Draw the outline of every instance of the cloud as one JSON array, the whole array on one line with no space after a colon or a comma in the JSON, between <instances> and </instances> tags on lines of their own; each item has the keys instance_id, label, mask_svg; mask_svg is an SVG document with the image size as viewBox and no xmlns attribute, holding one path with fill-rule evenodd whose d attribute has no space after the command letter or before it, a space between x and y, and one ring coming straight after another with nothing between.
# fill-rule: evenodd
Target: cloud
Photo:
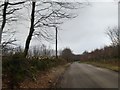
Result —
<instances>
[{"instance_id":1,"label":"cloud","mask_svg":"<svg viewBox=\"0 0 120 90\"><path fill-rule=\"evenodd\" d=\"M88 7L79 10L79 16L76 18L68 22L67 22L63 25L62 26L63 30L59 32L62 41L63 42L59 44L60 48L62 48L66 46L71 47L72 50L73 48L74 53L80 53L84 51L84 50L88 50L88 51L92 50L96 48L103 47L105 45L109 45L110 43L109 39L105 34L105 32L108 26L113 26L117 25L118 20L118 16L117 5L113 3L100 3L94 2L93 4L92 2L92 7Z\"/></svg>"}]
</instances>

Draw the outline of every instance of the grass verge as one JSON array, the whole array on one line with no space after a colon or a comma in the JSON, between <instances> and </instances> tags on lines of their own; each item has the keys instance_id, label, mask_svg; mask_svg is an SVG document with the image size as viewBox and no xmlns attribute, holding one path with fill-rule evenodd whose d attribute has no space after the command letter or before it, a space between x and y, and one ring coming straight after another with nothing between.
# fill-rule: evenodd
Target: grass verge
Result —
<instances>
[{"instance_id":1,"label":"grass verge","mask_svg":"<svg viewBox=\"0 0 120 90\"><path fill-rule=\"evenodd\" d=\"M79 63L85 63L93 65L98 67L105 68L118 72L120 71L119 64L120 64L120 60L116 59L111 59L113 60L98 60L100 61L90 60L82 61Z\"/></svg>"}]
</instances>

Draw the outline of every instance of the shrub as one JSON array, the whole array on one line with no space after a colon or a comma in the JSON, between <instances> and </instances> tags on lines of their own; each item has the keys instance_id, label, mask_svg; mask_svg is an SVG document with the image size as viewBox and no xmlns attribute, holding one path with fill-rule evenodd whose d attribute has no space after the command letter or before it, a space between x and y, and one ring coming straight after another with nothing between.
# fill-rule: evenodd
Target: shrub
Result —
<instances>
[{"instance_id":1,"label":"shrub","mask_svg":"<svg viewBox=\"0 0 120 90\"><path fill-rule=\"evenodd\" d=\"M17 53L11 56L5 57L3 59L3 75L4 78L2 79L6 79L6 76L5 78L4 76L7 75L7 78L8 78L10 82L8 83L7 83L9 87L9 88L13 88L17 87L17 88L19 87L19 83L23 81L26 77L29 78L27 77L34 79L32 80L36 80L36 74L37 72L46 70L52 68L50 67L54 67L58 65L66 63L64 62L66 61L61 59L45 58L40 59L38 58L30 59L24 58L23 54L19 53Z\"/></svg>"},{"instance_id":2,"label":"shrub","mask_svg":"<svg viewBox=\"0 0 120 90\"><path fill-rule=\"evenodd\" d=\"M9 83L8 83L10 88L17 87L19 87L19 83L24 80L25 77L27 73L27 71L29 68L29 64L27 59L22 56L22 54L18 53L16 54L12 55L14 56L8 57L5 59L3 57L3 64L2 62L3 66L3 74L9 75L8 76L8 77L10 81Z\"/></svg>"}]
</instances>

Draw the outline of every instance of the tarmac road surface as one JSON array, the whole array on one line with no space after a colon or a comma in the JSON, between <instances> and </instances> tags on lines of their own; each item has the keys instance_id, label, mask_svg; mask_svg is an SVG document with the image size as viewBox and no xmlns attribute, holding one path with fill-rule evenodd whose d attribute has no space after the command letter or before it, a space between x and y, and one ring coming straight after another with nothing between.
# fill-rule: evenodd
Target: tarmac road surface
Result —
<instances>
[{"instance_id":1,"label":"tarmac road surface","mask_svg":"<svg viewBox=\"0 0 120 90\"><path fill-rule=\"evenodd\" d=\"M74 62L74 64L73 62L67 70L66 70L61 79L57 85L58 88L118 88L118 73L107 69L96 67L88 64L84 64L76 62Z\"/></svg>"}]
</instances>

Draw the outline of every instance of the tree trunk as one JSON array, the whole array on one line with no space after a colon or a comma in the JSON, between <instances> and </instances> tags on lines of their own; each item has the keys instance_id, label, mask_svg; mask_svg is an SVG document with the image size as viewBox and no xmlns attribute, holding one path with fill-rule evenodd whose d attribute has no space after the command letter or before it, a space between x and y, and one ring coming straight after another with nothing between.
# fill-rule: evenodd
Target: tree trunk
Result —
<instances>
[{"instance_id":1,"label":"tree trunk","mask_svg":"<svg viewBox=\"0 0 120 90\"><path fill-rule=\"evenodd\" d=\"M4 4L3 13L2 17L3 19L2 24L0 30L0 43L1 45L2 37L2 33L6 23L6 12L8 4L9 3L5 1Z\"/></svg>"},{"instance_id":2,"label":"tree trunk","mask_svg":"<svg viewBox=\"0 0 120 90\"><path fill-rule=\"evenodd\" d=\"M3 19L2 24L0 28L0 69L2 68L2 42L1 44L2 38L2 33L6 23L6 12L8 4L9 3L5 1L4 4L3 13L2 17ZM2 80L2 71L0 70L0 83L3 83L1 82ZM0 87L2 87L1 84Z\"/></svg>"},{"instance_id":3,"label":"tree trunk","mask_svg":"<svg viewBox=\"0 0 120 90\"><path fill-rule=\"evenodd\" d=\"M35 6L36 2L32 2L32 7L31 20L31 25L28 37L27 38L24 51L24 56L26 57L28 53L30 42L31 41L34 30L34 22L35 10Z\"/></svg>"}]
</instances>

